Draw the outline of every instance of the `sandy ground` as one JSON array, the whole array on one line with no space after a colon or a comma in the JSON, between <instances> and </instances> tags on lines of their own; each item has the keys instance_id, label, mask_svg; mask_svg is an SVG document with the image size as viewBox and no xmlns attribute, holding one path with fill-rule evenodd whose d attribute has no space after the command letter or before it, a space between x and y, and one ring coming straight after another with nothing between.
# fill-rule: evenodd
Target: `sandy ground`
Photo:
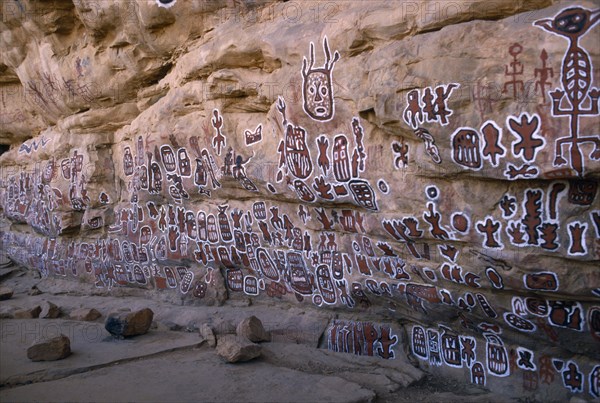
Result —
<instances>
[{"instance_id":1,"label":"sandy ground","mask_svg":"<svg viewBox=\"0 0 600 403\"><path fill-rule=\"evenodd\" d=\"M0 269L0 284L13 288L16 294L9 300L0 302L0 313L35 306L47 299L62 308L63 315L57 319L0 319L0 402L35 401L62 401L227 402L466 402L507 401L482 390L448 380L435 380L413 366L406 357L390 360L331 352L317 347L322 334L333 314L307 312L292 306L258 306L241 303L227 304L221 307L199 307L181 306L133 295L125 295L118 298L105 296L84 296L55 281L41 280L15 267ZM207 322L220 333L232 332L239 320L251 315L259 317L273 336L273 342L263 344L262 356L250 362L234 364L225 363L195 329ZM104 328L103 322L107 314L118 309L140 309L149 306L155 313L155 322L148 334L125 340L114 339ZM61 333L70 337L73 354L64 360L51 362L30 362L26 356L26 349L37 336L54 336ZM68 312L80 307L97 308L104 316L95 322L79 322L68 319ZM34 283L44 292L36 297L27 294Z\"/></svg>"}]
</instances>

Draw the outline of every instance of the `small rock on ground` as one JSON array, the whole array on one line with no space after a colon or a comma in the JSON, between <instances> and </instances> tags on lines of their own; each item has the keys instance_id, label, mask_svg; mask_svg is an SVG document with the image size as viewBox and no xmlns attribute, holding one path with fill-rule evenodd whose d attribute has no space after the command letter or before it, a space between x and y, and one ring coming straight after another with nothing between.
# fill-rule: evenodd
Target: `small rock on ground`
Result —
<instances>
[{"instance_id":1,"label":"small rock on ground","mask_svg":"<svg viewBox=\"0 0 600 403\"><path fill-rule=\"evenodd\" d=\"M62 335L47 339L42 338L40 339L36 339L32 345L27 350L27 357L33 361L53 361L63 359L67 357L71 354L70 344L70 340L66 335L60 334Z\"/></svg>"},{"instance_id":2,"label":"small rock on ground","mask_svg":"<svg viewBox=\"0 0 600 403\"><path fill-rule=\"evenodd\" d=\"M214 348L216 345L216 339L212 328L208 324L204 323L198 329L200 337L206 341L207 341L209 347Z\"/></svg>"},{"instance_id":3,"label":"small rock on ground","mask_svg":"<svg viewBox=\"0 0 600 403\"><path fill-rule=\"evenodd\" d=\"M51 302L47 301L46 301L42 304L41 309L42 307L41 311L39 315L40 318L48 318L50 319L59 317L61 312L59 307Z\"/></svg>"},{"instance_id":4,"label":"small rock on ground","mask_svg":"<svg viewBox=\"0 0 600 403\"><path fill-rule=\"evenodd\" d=\"M216 351L219 356L229 363L242 362L251 360L260 356L262 350L261 345L255 344L244 338L232 335L225 335L218 339Z\"/></svg>"},{"instance_id":5,"label":"small rock on ground","mask_svg":"<svg viewBox=\"0 0 600 403\"><path fill-rule=\"evenodd\" d=\"M17 319L31 319L38 318L42 310L40 306L35 306L35 307L28 309L20 309L14 312L14 318Z\"/></svg>"},{"instance_id":6,"label":"small rock on ground","mask_svg":"<svg viewBox=\"0 0 600 403\"><path fill-rule=\"evenodd\" d=\"M236 329L236 332L238 336L244 337L253 342L271 341L271 335L265 330L261 321L255 316L250 316L239 323Z\"/></svg>"},{"instance_id":7,"label":"small rock on ground","mask_svg":"<svg viewBox=\"0 0 600 403\"><path fill-rule=\"evenodd\" d=\"M154 314L152 310L148 308L143 309L135 312L112 313L107 319L105 325L106 330L114 336L121 337L130 337L147 333L152 323Z\"/></svg>"},{"instance_id":8,"label":"small rock on ground","mask_svg":"<svg viewBox=\"0 0 600 403\"><path fill-rule=\"evenodd\" d=\"M11 288L5 287L0 287L0 301L9 299L13 296L14 292Z\"/></svg>"},{"instance_id":9,"label":"small rock on ground","mask_svg":"<svg viewBox=\"0 0 600 403\"><path fill-rule=\"evenodd\" d=\"M70 318L74 320L83 321L94 321L103 315L97 310L93 308L78 308L80 309L73 310L70 314Z\"/></svg>"}]
</instances>

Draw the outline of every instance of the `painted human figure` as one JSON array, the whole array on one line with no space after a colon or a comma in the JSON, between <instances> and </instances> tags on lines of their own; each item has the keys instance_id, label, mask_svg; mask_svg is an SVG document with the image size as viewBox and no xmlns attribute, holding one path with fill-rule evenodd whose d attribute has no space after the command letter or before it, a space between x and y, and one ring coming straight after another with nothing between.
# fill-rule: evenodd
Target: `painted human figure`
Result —
<instances>
[{"instance_id":1,"label":"painted human figure","mask_svg":"<svg viewBox=\"0 0 600 403\"><path fill-rule=\"evenodd\" d=\"M595 160L600 159L600 135L594 135L579 137L579 116L595 116L599 114L598 102L600 97L600 92L597 88L591 87L593 66L587 51L579 46L578 41L593 27L600 21L600 9L590 10L579 7L572 7L563 10L552 19L535 20L534 25L538 26L553 34L564 37L570 42L563 59L561 74L562 89L557 89L549 93L552 99L552 116L570 116L570 136L562 137L556 140L554 165L558 166L567 164L567 160L563 157L562 150L563 145L570 144L570 165L582 177L584 172L584 165L583 156L579 146L584 143L594 143L594 151L590 154L590 158ZM561 109L565 97L571 109ZM590 105L584 110L586 104Z\"/></svg>"},{"instance_id":2,"label":"painted human figure","mask_svg":"<svg viewBox=\"0 0 600 403\"><path fill-rule=\"evenodd\" d=\"M246 178L246 172L244 166L245 164L249 162L252 157L249 157L245 159L240 155L235 156L235 166L233 167L232 174L234 178L239 179Z\"/></svg>"}]
</instances>

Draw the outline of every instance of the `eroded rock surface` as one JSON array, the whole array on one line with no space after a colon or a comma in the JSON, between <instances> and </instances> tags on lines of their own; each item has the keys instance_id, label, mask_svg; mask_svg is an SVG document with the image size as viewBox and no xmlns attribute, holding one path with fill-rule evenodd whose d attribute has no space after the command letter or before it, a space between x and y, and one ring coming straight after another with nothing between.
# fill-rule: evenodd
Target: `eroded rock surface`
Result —
<instances>
[{"instance_id":1,"label":"eroded rock surface","mask_svg":"<svg viewBox=\"0 0 600 403\"><path fill-rule=\"evenodd\" d=\"M93 283L97 293L119 297L127 287L144 296L186 305L259 304L293 303L307 310L329 310L339 316L324 329L323 344L335 351L395 360L404 348L420 367L434 376L451 376L511 396L547 400L600 397L600 203L597 195L600 169L598 3L594 1L398 2L190 2L113 1L36 1L4 2L0 46L0 143L11 146L0 158L1 250L15 261L46 276L72 279L75 287Z\"/></svg>"}]
</instances>

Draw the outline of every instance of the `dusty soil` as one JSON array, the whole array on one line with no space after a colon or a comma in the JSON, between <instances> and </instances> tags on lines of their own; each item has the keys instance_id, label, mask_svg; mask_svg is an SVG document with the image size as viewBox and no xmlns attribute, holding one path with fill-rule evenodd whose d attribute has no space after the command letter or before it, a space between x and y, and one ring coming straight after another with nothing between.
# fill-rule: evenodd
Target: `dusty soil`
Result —
<instances>
[{"instance_id":1,"label":"dusty soil","mask_svg":"<svg viewBox=\"0 0 600 403\"><path fill-rule=\"evenodd\" d=\"M449 380L433 379L412 366L406 357L390 360L331 352L318 347L320 338L333 314L301 310L295 307L263 306L237 302L218 307L177 306L171 303L125 294L118 297L81 295L89 290L77 290L78 283L39 279L29 272L14 266L0 269L0 284L13 288L16 294L9 300L0 302L0 316L7 317L17 309L32 307L47 299L62 308L62 316L57 319L0 319L0 401L147 401L242 402L413 402L417 401L466 402L507 401L483 390ZM273 342L262 343L262 356L248 363L226 364L199 334L196 328L207 322L219 333L231 333L241 319L251 315L259 317L273 336ZM118 340L109 335L103 324L107 314L120 309L138 309L149 306L156 314L150 333L130 339ZM60 333L70 336L73 354L64 360L52 362L30 362L26 356L26 349L38 335L52 336ZM94 322L79 322L68 319L68 312L81 307L94 308L102 312L103 317ZM32 296L28 293L35 284L42 294Z\"/></svg>"}]
</instances>

